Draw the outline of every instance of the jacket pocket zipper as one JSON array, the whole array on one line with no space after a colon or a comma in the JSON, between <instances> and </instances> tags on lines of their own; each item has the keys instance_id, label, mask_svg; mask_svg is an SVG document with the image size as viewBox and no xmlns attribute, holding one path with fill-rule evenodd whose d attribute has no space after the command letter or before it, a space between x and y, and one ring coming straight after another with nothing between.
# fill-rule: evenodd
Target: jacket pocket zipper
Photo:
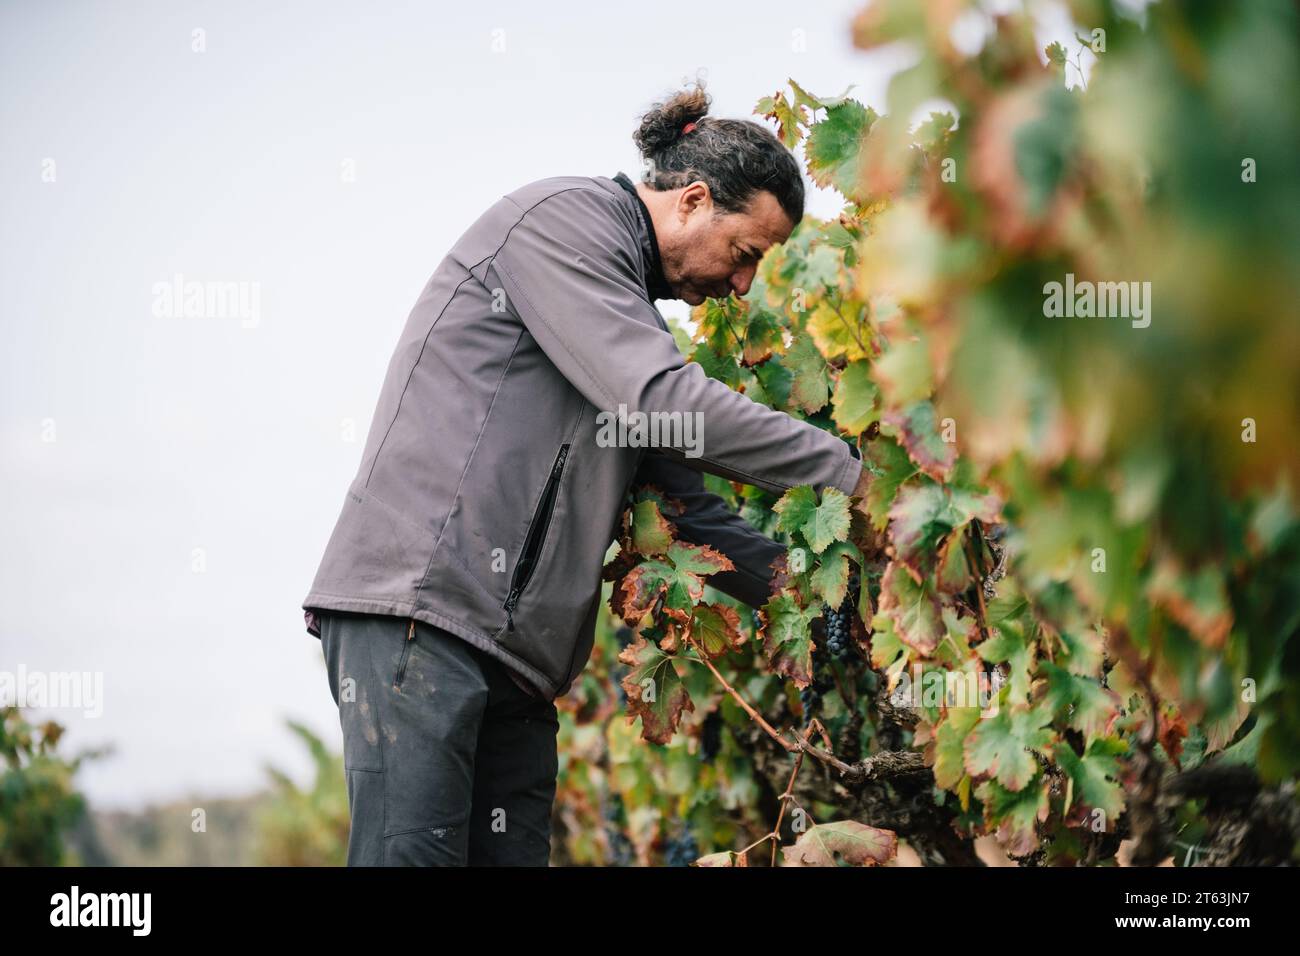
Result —
<instances>
[{"instance_id":1,"label":"jacket pocket zipper","mask_svg":"<svg viewBox=\"0 0 1300 956\"><path fill-rule=\"evenodd\" d=\"M520 555L513 572L510 592L503 606L507 613L507 629L514 632L513 612L534 571L538 555L550 523L562 473L570 447L568 442L560 447L549 476L541 499L531 520Z\"/></svg>"},{"instance_id":2,"label":"jacket pocket zipper","mask_svg":"<svg viewBox=\"0 0 1300 956\"><path fill-rule=\"evenodd\" d=\"M402 652L399 660L397 672L394 681L394 689L400 691L402 682L403 681L415 635L415 620L412 618L409 625L407 638L403 646Z\"/></svg>"}]
</instances>

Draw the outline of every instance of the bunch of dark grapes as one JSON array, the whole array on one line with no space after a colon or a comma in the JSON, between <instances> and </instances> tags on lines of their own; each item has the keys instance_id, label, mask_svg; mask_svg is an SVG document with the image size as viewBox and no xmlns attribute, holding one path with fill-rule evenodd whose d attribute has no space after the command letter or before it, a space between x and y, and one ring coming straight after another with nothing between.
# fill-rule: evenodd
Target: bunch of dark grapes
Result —
<instances>
[{"instance_id":1,"label":"bunch of dark grapes","mask_svg":"<svg viewBox=\"0 0 1300 956\"><path fill-rule=\"evenodd\" d=\"M860 587L858 578L855 574L851 579L848 592L838 609L832 609L828 604L823 604L823 615L826 631L826 641L827 649L835 660L842 663L849 663L856 655L856 649L851 634L851 616L856 605Z\"/></svg>"},{"instance_id":2,"label":"bunch of dark grapes","mask_svg":"<svg viewBox=\"0 0 1300 956\"><path fill-rule=\"evenodd\" d=\"M759 609L753 609L751 612L751 620L753 627L753 632L756 636L761 629L762 625Z\"/></svg>"},{"instance_id":3,"label":"bunch of dark grapes","mask_svg":"<svg viewBox=\"0 0 1300 956\"><path fill-rule=\"evenodd\" d=\"M823 696L835 687L834 673L825 650L820 646L816 646L812 654L812 679L808 685L800 691L800 699L805 720L810 719L819 711Z\"/></svg>"},{"instance_id":4,"label":"bunch of dark grapes","mask_svg":"<svg viewBox=\"0 0 1300 956\"><path fill-rule=\"evenodd\" d=\"M680 834L666 843L664 852L666 865L670 867L681 867L690 866L700 855L695 837L689 824L686 824Z\"/></svg>"},{"instance_id":5,"label":"bunch of dark grapes","mask_svg":"<svg viewBox=\"0 0 1300 956\"><path fill-rule=\"evenodd\" d=\"M609 857L607 864L613 866L629 866L633 864L635 857L634 848L624 833L621 825L618 821L620 802L617 797L606 808L604 813L605 829L609 850Z\"/></svg>"},{"instance_id":6,"label":"bunch of dark grapes","mask_svg":"<svg viewBox=\"0 0 1300 956\"><path fill-rule=\"evenodd\" d=\"M701 730L701 759L707 763L712 763L720 751L722 740L723 721L719 712L715 710L707 715Z\"/></svg>"}]
</instances>

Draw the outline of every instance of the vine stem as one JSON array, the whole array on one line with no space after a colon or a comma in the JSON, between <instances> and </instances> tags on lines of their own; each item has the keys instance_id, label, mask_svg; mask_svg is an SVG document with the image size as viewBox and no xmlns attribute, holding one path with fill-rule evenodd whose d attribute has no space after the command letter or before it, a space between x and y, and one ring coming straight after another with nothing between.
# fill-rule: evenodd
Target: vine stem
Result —
<instances>
[{"instance_id":1,"label":"vine stem","mask_svg":"<svg viewBox=\"0 0 1300 956\"><path fill-rule=\"evenodd\" d=\"M810 743L805 739L800 739L793 744L788 741L765 720L721 674L694 640L688 638L687 643L696 650L700 661L704 663L726 692L730 694L758 726L788 752L798 752L807 754L844 774L852 774L855 769L829 752L823 750Z\"/></svg>"},{"instance_id":2,"label":"vine stem","mask_svg":"<svg viewBox=\"0 0 1300 956\"><path fill-rule=\"evenodd\" d=\"M983 641L988 640L990 636L987 623L987 610L983 592L986 578L983 568L983 562L979 560L972 536L967 536L964 546L968 558L977 577L975 588L977 601L977 613L978 623Z\"/></svg>"},{"instance_id":3,"label":"vine stem","mask_svg":"<svg viewBox=\"0 0 1300 956\"><path fill-rule=\"evenodd\" d=\"M777 819L772 831L772 842L770 860L770 865L775 868L776 862L776 853L780 838L780 829L787 807L793 800L793 786L802 764L804 754L800 752L796 756L791 774L784 791L780 796L780 806Z\"/></svg>"},{"instance_id":4,"label":"vine stem","mask_svg":"<svg viewBox=\"0 0 1300 956\"><path fill-rule=\"evenodd\" d=\"M731 695L750 717L754 721L773 739L788 751L793 752L797 750L797 746L789 743L741 696L721 674L708 657L694 640L688 638L688 642L696 651L700 659L718 681L726 692Z\"/></svg>"}]
</instances>

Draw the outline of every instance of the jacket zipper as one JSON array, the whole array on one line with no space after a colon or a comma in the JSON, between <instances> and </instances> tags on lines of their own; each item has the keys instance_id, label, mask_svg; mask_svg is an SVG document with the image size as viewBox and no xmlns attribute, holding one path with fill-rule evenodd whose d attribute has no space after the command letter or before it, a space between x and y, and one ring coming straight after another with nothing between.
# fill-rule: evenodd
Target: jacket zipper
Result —
<instances>
[{"instance_id":1,"label":"jacket zipper","mask_svg":"<svg viewBox=\"0 0 1300 956\"><path fill-rule=\"evenodd\" d=\"M549 476L541 499L531 520L520 555L513 572L510 592L503 606L507 613L507 626L509 631L514 632L513 612L534 572L537 558L551 519L561 476L570 447L568 442L560 447Z\"/></svg>"},{"instance_id":2,"label":"jacket zipper","mask_svg":"<svg viewBox=\"0 0 1300 956\"><path fill-rule=\"evenodd\" d=\"M400 691L401 685L403 680L415 634L415 620L412 618L409 625L407 638L402 651L399 661L398 668L394 681L394 689Z\"/></svg>"}]
</instances>

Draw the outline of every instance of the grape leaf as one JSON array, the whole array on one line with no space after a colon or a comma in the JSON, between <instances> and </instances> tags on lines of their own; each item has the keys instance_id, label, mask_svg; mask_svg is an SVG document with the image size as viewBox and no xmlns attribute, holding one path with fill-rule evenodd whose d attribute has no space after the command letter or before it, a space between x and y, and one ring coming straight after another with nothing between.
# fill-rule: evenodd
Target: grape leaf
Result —
<instances>
[{"instance_id":1,"label":"grape leaf","mask_svg":"<svg viewBox=\"0 0 1300 956\"><path fill-rule=\"evenodd\" d=\"M694 705L674 666L672 658L664 653L657 645L639 636L635 642L627 646L618 656L618 660L632 669L620 682L627 694L627 710L629 721L638 716L642 719L642 736L648 741L667 745L677 729L684 711L694 711Z\"/></svg>"},{"instance_id":2,"label":"grape leaf","mask_svg":"<svg viewBox=\"0 0 1300 956\"><path fill-rule=\"evenodd\" d=\"M1068 726L1080 731L1087 739L1107 735L1119 715L1120 701L1118 695L1091 678L1074 675L1048 661L1041 661L1038 665L1039 672L1046 678L1046 690L1042 703L1054 713L1065 718Z\"/></svg>"},{"instance_id":3,"label":"grape leaf","mask_svg":"<svg viewBox=\"0 0 1300 956\"><path fill-rule=\"evenodd\" d=\"M994 780L985 781L975 792L985 807L986 820L997 826L997 838L1009 854L1016 856L1026 856L1034 852L1039 846L1036 824L1047 819L1049 812L1048 788L1041 774L1037 774L1026 785L1017 791L1007 789Z\"/></svg>"},{"instance_id":4,"label":"grape leaf","mask_svg":"<svg viewBox=\"0 0 1300 956\"><path fill-rule=\"evenodd\" d=\"M1030 750L1042 750L1051 744L1054 735L1044 727L1050 722L1050 713L1038 708L1002 707L995 715L983 718L967 737L964 746L964 761L967 772L974 777L990 775L1008 790L1019 791L1025 787L1037 771L1037 765Z\"/></svg>"},{"instance_id":5,"label":"grape leaf","mask_svg":"<svg viewBox=\"0 0 1300 956\"><path fill-rule=\"evenodd\" d=\"M759 612L762 620L763 651L773 672L791 679L801 689L811 681L812 622L821 614L818 608L801 608L791 594L784 592L773 597Z\"/></svg>"},{"instance_id":6,"label":"grape leaf","mask_svg":"<svg viewBox=\"0 0 1300 956\"><path fill-rule=\"evenodd\" d=\"M887 405L895 410L929 399L934 388L927 346L924 340L914 337L894 342L873 365L873 375Z\"/></svg>"},{"instance_id":7,"label":"grape leaf","mask_svg":"<svg viewBox=\"0 0 1300 956\"><path fill-rule=\"evenodd\" d=\"M893 441L886 439L878 439L867 444L864 456L872 475L866 496L866 506L874 528L878 531L884 531L887 527L890 511L900 486L918 472L908 456L906 451Z\"/></svg>"},{"instance_id":8,"label":"grape leaf","mask_svg":"<svg viewBox=\"0 0 1300 956\"><path fill-rule=\"evenodd\" d=\"M947 710L944 720L939 724L935 734L935 750L934 773L936 785L945 789L953 789L966 773L963 748L966 738L981 716L977 707L954 707Z\"/></svg>"},{"instance_id":9,"label":"grape leaf","mask_svg":"<svg viewBox=\"0 0 1300 956\"><path fill-rule=\"evenodd\" d=\"M663 555L672 543L675 528L662 514L657 503L650 499L644 499L635 503L631 510L630 534L632 546L638 553L647 556Z\"/></svg>"},{"instance_id":10,"label":"grape leaf","mask_svg":"<svg viewBox=\"0 0 1300 956\"><path fill-rule=\"evenodd\" d=\"M855 100L847 99L836 105L828 108L824 119L812 125L805 146L809 175L817 185L824 187L831 186L848 198L861 202L868 200L862 182L860 147L861 141L877 118L875 112Z\"/></svg>"},{"instance_id":11,"label":"grape leaf","mask_svg":"<svg viewBox=\"0 0 1300 956\"><path fill-rule=\"evenodd\" d=\"M694 639L707 656L715 659L739 648L745 641L745 635L740 629L739 613L733 608L724 604L710 604L696 607L690 629L690 637Z\"/></svg>"},{"instance_id":12,"label":"grape leaf","mask_svg":"<svg viewBox=\"0 0 1300 956\"><path fill-rule=\"evenodd\" d=\"M784 92L779 91L772 96L760 98L753 112L766 118L774 119L778 125L778 135L787 149L793 149L799 142L803 135L801 127L809 122L803 105L797 103L792 106L785 97Z\"/></svg>"},{"instance_id":13,"label":"grape leaf","mask_svg":"<svg viewBox=\"0 0 1300 956\"><path fill-rule=\"evenodd\" d=\"M1127 745L1117 738L1102 738L1091 742L1082 758L1076 755L1067 742L1056 748L1053 755L1057 763L1069 778L1071 783L1067 809L1072 802L1077 803L1081 815L1089 810L1098 809L1104 813L1106 829L1111 830L1124 808L1123 790L1117 781L1120 775L1120 768L1116 756L1127 751Z\"/></svg>"},{"instance_id":14,"label":"grape leaf","mask_svg":"<svg viewBox=\"0 0 1300 956\"><path fill-rule=\"evenodd\" d=\"M799 533L815 553L820 554L834 542L845 540L850 528L849 497L837 488L829 485L824 489L819 503L813 490L808 486L799 486L788 491L773 507L779 517L778 528L789 534Z\"/></svg>"},{"instance_id":15,"label":"grape leaf","mask_svg":"<svg viewBox=\"0 0 1300 956\"><path fill-rule=\"evenodd\" d=\"M811 584L814 592L833 608L838 608L844 600L847 593L850 576L850 558L861 564L861 552L849 542L837 542L828 547L821 557L819 564L810 575Z\"/></svg>"},{"instance_id":16,"label":"grape leaf","mask_svg":"<svg viewBox=\"0 0 1300 956\"><path fill-rule=\"evenodd\" d=\"M852 362L841 372L832 400L834 421L844 433L855 437L862 434L870 425L879 420L878 391L870 376L870 366L864 362Z\"/></svg>"},{"instance_id":17,"label":"grape leaf","mask_svg":"<svg viewBox=\"0 0 1300 956\"><path fill-rule=\"evenodd\" d=\"M666 560L646 560L631 570L623 579L611 600L611 605L617 615L630 625L638 623L653 606L660 594L664 596L663 611L681 622L689 620L694 605L702 598L704 591L703 576L724 571L734 570L734 565L726 556L706 546L675 541L669 546Z\"/></svg>"},{"instance_id":18,"label":"grape leaf","mask_svg":"<svg viewBox=\"0 0 1300 956\"><path fill-rule=\"evenodd\" d=\"M943 441L938 431L933 404L928 401L921 401L911 405L900 411L888 411L881 417L884 423L896 429L901 443L907 451L909 457L922 471L937 481L948 481L956 458L955 444Z\"/></svg>"},{"instance_id":19,"label":"grape leaf","mask_svg":"<svg viewBox=\"0 0 1300 956\"><path fill-rule=\"evenodd\" d=\"M810 337L800 335L786 352L783 363L791 374L790 400L795 406L808 413L815 412L825 406L829 398L829 379L826 362Z\"/></svg>"},{"instance_id":20,"label":"grape leaf","mask_svg":"<svg viewBox=\"0 0 1300 956\"><path fill-rule=\"evenodd\" d=\"M887 566L881 581L880 612L889 617L899 638L906 644L925 656L932 654L945 632L941 612L941 606L930 583L918 584L898 561L891 561Z\"/></svg>"},{"instance_id":21,"label":"grape leaf","mask_svg":"<svg viewBox=\"0 0 1300 956\"><path fill-rule=\"evenodd\" d=\"M837 866L840 859L847 865L865 866L883 865L893 859L897 853L897 837L893 831L875 828L853 821L839 821L835 823L814 825L804 832L793 845L782 848L782 866L815 867Z\"/></svg>"}]
</instances>

